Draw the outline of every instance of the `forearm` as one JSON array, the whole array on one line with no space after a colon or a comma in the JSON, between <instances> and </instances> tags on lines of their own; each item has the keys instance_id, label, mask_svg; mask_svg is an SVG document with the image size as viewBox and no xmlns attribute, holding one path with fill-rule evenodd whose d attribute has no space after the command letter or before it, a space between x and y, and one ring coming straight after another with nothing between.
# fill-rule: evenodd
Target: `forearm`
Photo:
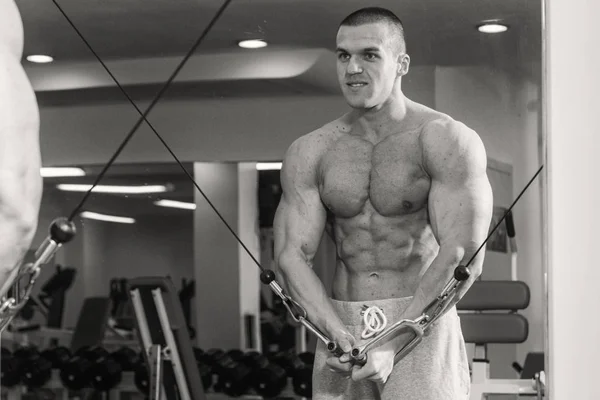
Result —
<instances>
[{"instance_id":1,"label":"forearm","mask_svg":"<svg viewBox=\"0 0 600 400\"><path fill-rule=\"evenodd\" d=\"M0 297L4 296L13 283L19 266L30 247L38 225L38 219L42 188L42 180L39 173L39 169L33 171L31 167L26 167L23 174L15 180L15 175L4 171L0 175L0 229L0 279Z\"/></svg>"},{"instance_id":2,"label":"forearm","mask_svg":"<svg viewBox=\"0 0 600 400\"><path fill-rule=\"evenodd\" d=\"M0 212L0 237L2 237L0 244L0 297L4 296L7 290L11 287L19 267L31 244L35 231L35 226L19 217L15 217L13 213L6 213L4 210Z\"/></svg>"},{"instance_id":3,"label":"forearm","mask_svg":"<svg viewBox=\"0 0 600 400\"><path fill-rule=\"evenodd\" d=\"M289 296L306 310L308 320L322 332L332 340L334 335L347 331L334 309L324 286L319 278L314 271L310 262L301 254L282 254L279 259L279 268L281 272L281 277Z\"/></svg>"},{"instance_id":4,"label":"forearm","mask_svg":"<svg viewBox=\"0 0 600 400\"><path fill-rule=\"evenodd\" d=\"M460 265L465 265L470 259L474 253L474 250L466 250L462 247L455 245L441 246L439 253L421 279L411 302L403 314L402 319L414 320L423 314L424 310L441 294L447 284L453 277L455 268ZM483 249L468 267L471 273L469 278L461 283L458 287L453 298L446 303L441 315L445 314L449 310L458 303L480 274L481 268L483 261ZM391 341L388 346L391 346L397 351L401 350L410 340L412 336L405 335Z\"/></svg>"}]
</instances>

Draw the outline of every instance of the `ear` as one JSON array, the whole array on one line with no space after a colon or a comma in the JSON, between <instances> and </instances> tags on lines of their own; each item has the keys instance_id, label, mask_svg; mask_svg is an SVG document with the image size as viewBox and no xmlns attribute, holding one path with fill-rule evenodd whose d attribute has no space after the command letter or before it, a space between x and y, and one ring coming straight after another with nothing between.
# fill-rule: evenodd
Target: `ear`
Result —
<instances>
[{"instance_id":1,"label":"ear","mask_svg":"<svg viewBox=\"0 0 600 400\"><path fill-rule=\"evenodd\" d=\"M399 56L398 63L398 68L397 72L399 76L403 76L407 74L409 70L410 62L410 57L408 54L404 54Z\"/></svg>"}]
</instances>

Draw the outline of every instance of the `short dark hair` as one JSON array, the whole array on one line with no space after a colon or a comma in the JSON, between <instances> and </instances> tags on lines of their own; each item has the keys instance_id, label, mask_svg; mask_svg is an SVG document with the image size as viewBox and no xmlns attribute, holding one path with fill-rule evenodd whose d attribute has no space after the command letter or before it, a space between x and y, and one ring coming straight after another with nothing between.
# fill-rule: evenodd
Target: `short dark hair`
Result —
<instances>
[{"instance_id":1,"label":"short dark hair","mask_svg":"<svg viewBox=\"0 0 600 400\"><path fill-rule=\"evenodd\" d=\"M366 7L355 11L347 16L340 24L339 27L346 26L356 26L373 23L384 22L391 28L393 33L392 44L396 45L399 52L407 52L405 37L404 27L400 18L390 10L379 7Z\"/></svg>"}]
</instances>

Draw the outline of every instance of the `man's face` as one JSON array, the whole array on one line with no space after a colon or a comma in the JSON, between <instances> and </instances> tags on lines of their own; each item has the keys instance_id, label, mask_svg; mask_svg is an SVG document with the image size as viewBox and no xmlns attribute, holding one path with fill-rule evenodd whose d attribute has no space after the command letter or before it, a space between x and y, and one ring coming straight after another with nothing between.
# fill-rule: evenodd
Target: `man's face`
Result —
<instances>
[{"instance_id":1,"label":"man's face","mask_svg":"<svg viewBox=\"0 0 600 400\"><path fill-rule=\"evenodd\" d=\"M384 103L391 94L398 75L399 67L398 59L399 53L393 49L390 28L384 23L375 23L356 26L340 26L337 37L337 72L342 91L349 105L354 108L365 109L371 108Z\"/></svg>"}]
</instances>

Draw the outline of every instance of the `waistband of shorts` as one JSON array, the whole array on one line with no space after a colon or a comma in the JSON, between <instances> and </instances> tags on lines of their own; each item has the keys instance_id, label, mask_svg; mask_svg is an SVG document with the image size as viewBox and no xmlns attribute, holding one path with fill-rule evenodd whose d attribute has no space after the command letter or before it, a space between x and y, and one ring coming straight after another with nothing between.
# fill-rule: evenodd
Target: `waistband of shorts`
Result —
<instances>
[{"instance_id":1,"label":"waistband of shorts","mask_svg":"<svg viewBox=\"0 0 600 400\"><path fill-rule=\"evenodd\" d=\"M393 323L399 320L404 312L411 302L414 297L410 296L411 297L394 298L358 301L344 301L331 299L332 304L343 324L348 325L355 326L363 324L363 311L369 307L379 307L387 319L388 323Z\"/></svg>"}]
</instances>

